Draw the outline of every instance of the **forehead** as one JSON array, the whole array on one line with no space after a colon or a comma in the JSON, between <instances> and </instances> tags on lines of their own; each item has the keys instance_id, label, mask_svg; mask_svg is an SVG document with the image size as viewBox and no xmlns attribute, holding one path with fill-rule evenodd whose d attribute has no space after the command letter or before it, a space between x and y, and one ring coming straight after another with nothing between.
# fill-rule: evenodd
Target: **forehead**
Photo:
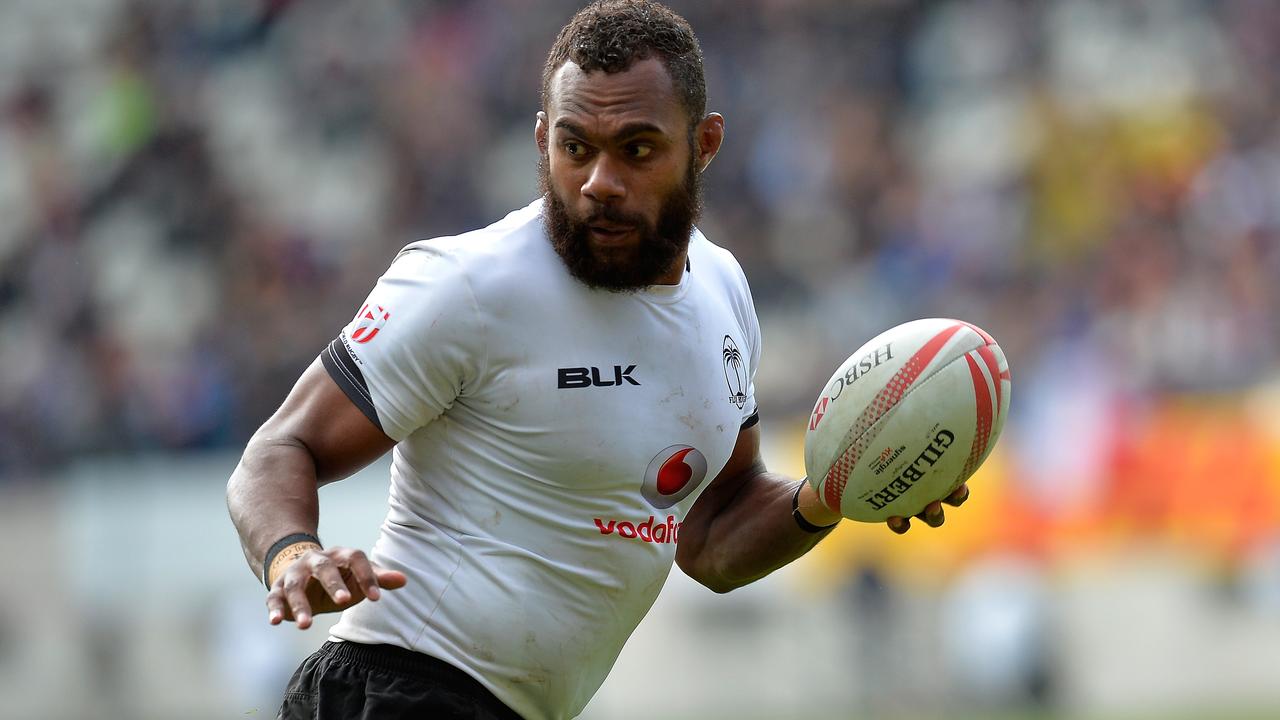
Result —
<instances>
[{"instance_id":1,"label":"forehead","mask_svg":"<svg viewBox=\"0 0 1280 720\"><path fill-rule=\"evenodd\" d=\"M653 124L669 135L679 134L687 121L670 75L660 60L651 57L634 63L626 71L608 74L602 70L585 72L574 62L568 61L558 69L550 84L548 115L553 126L562 119L594 132L608 134L611 129L634 123Z\"/></svg>"}]
</instances>

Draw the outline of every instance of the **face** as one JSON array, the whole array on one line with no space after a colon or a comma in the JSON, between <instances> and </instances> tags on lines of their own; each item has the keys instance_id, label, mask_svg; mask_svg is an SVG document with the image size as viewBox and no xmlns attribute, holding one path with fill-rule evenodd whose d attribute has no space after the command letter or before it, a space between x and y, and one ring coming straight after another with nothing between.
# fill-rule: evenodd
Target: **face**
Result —
<instances>
[{"instance_id":1,"label":"face","mask_svg":"<svg viewBox=\"0 0 1280 720\"><path fill-rule=\"evenodd\" d=\"M542 154L538 173L544 198L544 219L551 241L572 275L592 287L625 292L658 283L675 284L681 276L692 226L700 207L699 174L718 149L723 131L723 119L714 113L692 128L687 114L677 98L669 75L659 59L646 59L619 73L584 72L571 61L561 67L552 81L546 113L539 113L536 136Z\"/></svg>"}]
</instances>

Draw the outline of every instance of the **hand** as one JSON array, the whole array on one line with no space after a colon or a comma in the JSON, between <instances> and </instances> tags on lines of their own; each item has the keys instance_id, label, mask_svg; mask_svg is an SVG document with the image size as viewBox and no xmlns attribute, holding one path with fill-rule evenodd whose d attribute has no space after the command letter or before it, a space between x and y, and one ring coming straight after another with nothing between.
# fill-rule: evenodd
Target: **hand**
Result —
<instances>
[{"instance_id":1,"label":"hand","mask_svg":"<svg viewBox=\"0 0 1280 720\"><path fill-rule=\"evenodd\" d=\"M325 549L316 548L308 551L290 564L275 578L266 600L271 625L276 625L285 620L296 621L299 630L309 628L314 614L340 611L367 599L375 601L380 597L380 589L396 589L404 586L408 580L403 573L375 567L364 553L356 548L332 547Z\"/></svg>"},{"instance_id":2,"label":"hand","mask_svg":"<svg viewBox=\"0 0 1280 720\"><path fill-rule=\"evenodd\" d=\"M970 492L966 484L962 484L943 500L930 502L923 511L915 516L931 527L940 527L945 521L943 503L955 507L959 507L969 498ZM890 530L898 534L906 533L910 528L910 519L896 516L887 519L886 523Z\"/></svg>"}]
</instances>

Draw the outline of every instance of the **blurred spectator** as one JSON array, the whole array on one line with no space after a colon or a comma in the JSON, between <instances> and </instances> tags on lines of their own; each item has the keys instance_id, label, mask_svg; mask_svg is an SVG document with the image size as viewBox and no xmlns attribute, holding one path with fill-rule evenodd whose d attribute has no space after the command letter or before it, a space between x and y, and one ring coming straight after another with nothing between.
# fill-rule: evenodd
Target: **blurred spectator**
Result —
<instances>
[{"instance_id":1,"label":"blurred spectator","mask_svg":"<svg viewBox=\"0 0 1280 720\"><path fill-rule=\"evenodd\" d=\"M1245 391L1275 376L1280 346L1280 50L1280 5L1262 0L1103 3L1091 0L836 3L832 2L672 2L699 30L707 56L710 101L728 118L729 142L709 175L706 228L740 257L753 283L769 348L759 382L763 405L778 418L805 412L818 381L864 339L894 323L928 315L962 315L999 337L1027 391L1008 440L1019 458L1064 455L1053 471L1027 465L1018 477L1035 504L1095 502L1104 495L1118 423L1146 404L1178 395ZM23 0L0 7L0 218L0 442L0 479L22 477L83 454L235 446L254 430L360 300L400 246L418 237L456 232L486 223L535 194L531 131L543 54L575 2L289 2ZM1071 448L1049 447L1047 427L1090 427Z\"/></svg>"}]
</instances>

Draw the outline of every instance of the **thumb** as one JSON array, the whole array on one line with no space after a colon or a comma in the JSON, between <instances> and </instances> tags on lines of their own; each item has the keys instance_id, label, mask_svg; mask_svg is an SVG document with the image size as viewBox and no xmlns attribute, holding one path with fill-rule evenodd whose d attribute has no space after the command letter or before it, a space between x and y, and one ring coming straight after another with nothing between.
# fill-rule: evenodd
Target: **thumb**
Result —
<instances>
[{"instance_id":1,"label":"thumb","mask_svg":"<svg viewBox=\"0 0 1280 720\"><path fill-rule=\"evenodd\" d=\"M387 589L397 589L407 585L407 576L402 572L380 568L375 566L374 571L379 587Z\"/></svg>"}]
</instances>

